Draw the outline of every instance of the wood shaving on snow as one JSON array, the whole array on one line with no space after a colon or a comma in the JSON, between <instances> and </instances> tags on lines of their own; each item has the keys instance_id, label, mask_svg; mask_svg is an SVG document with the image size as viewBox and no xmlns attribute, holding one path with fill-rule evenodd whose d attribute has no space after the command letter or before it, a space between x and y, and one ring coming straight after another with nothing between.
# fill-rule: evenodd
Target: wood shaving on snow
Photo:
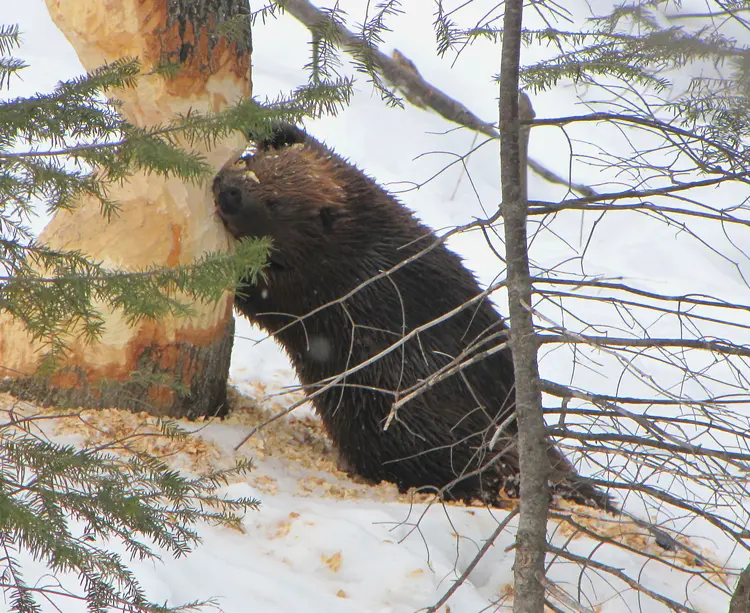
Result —
<instances>
[{"instance_id":1,"label":"wood shaving on snow","mask_svg":"<svg viewBox=\"0 0 750 613\"><path fill-rule=\"evenodd\" d=\"M184 436L170 437L164 435L162 419L143 412L137 413L116 409L75 409L41 408L6 394L0 394L0 415L6 412L9 421L33 415L43 416L49 420L56 435L74 437L78 443L87 446L106 447L107 451L128 455L134 452L146 452L165 461L172 467L200 474L234 466L236 455L252 458L254 469L247 475L236 480L246 479L261 492L271 495L279 493L278 479L266 472L275 463L282 462L286 473L296 478L296 497L323 497L341 500L371 500L412 504L428 504L435 501L434 495L414 492L400 494L396 486L390 483L370 484L337 468L336 454L320 420L310 414L284 417L265 425L236 452L212 440L210 426L231 427L235 432L259 426L303 397L300 392L281 394L270 393L265 384L254 384L249 395L242 395L230 387L230 413L223 419L171 420L186 432ZM555 505L558 511L571 514L577 522L595 533L657 557L667 558L682 566L696 568L701 564L686 551L665 552L646 529L629 520L559 499ZM586 536L565 520L551 520L557 524L554 532L567 538L577 539ZM276 527L274 538L288 533L294 516ZM716 565L713 569L703 567L703 572L721 572ZM513 508L518 501L507 499L507 508ZM703 554L700 547L691 543L690 548ZM466 507L462 503L448 502L449 506ZM483 507L481 500L469 506Z\"/></svg>"}]
</instances>

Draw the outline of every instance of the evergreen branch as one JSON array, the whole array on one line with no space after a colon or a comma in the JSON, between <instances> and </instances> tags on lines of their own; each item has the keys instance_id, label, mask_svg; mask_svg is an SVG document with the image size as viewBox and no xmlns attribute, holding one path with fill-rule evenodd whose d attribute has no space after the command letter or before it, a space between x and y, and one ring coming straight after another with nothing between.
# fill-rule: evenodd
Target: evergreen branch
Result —
<instances>
[{"instance_id":1,"label":"evergreen branch","mask_svg":"<svg viewBox=\"0 0 750 613\"><path fill-rule=\"evenodd\" d=\"M177 556L186 554L198 541L198 534L189 527L205 520L222 525L238 525L239 514L258 507L258 501L246 498L226 499L216 495L217 488L227 482L229 476L241 474L247 470L247 463L240 463L234 469L188 480L150 456L135 456L125 462L113 455L76 449L35 439L25 434L17 436L5 428L2 433L4 443L0 452L0 464L4 468L0 498L0 543L6 552L0 563L6 567L1 587L13 594L13 611L38 611L34 596L39 591L26 587L12 552L24 549L53 570L78 574L86 596L61 591L54 595L87 600L90 610L103 611L111 607L133 611L154 611L158 605L148 602L135 577L119 555L103 550L96 542L114 538L122 541L132 558L157 559L157 554L142 540L146 538ZM82 536L74 536L70 529L71 519L83 523ZM190 609L203 603L190 603L184 607Z\"/></svg>"},{"instance_id":2,"label":"evergreen branch","mask_svg":"<svg viewBox=\"0 0 750 613\"><path fill-rule=\"evenodd\" d=\"M250 23L251 27L255 25L259 19L263 25L270 19L274 19L278 17L279 13L283 12L283 9L275 4L271 3L255 11L252 11L250 15Z\"/></svg>"},{"instance_id":3,"label":"evergreen branch","mask_svg":"<svg viewBox=\"0 0 750 613\"><path fill-rule=\"evenodd\" d=\"M28 66L21 60L16 58L0 58L0 88L4 88L9 86L11 78L17 74L21 70Z\"/></svg>"},{"instance_id":4,"label":"evergreen branch","mask_svg":"<svg viewBox=\"0 0 750 613\"><path fill-rule=\"evenodd\" d=\"M211 169L202 157L175 144L200 138L207 142L263 122L268 114L300 113L306 108L324 108L320 100L289 100L269 112L246 100L222 113L178 117L164 125L141 129L121 119L116 103L105 99L114 90L133 86L141 73L138 61L124 59L57 86L52 93L0 102L0 309L16 319L48 349L41 366L48 367L65 351L71 338L93 341L104 329L103 309L119 309L130 325L144 317L180 316L192 313L191 303L216 301L242 283L258 278L270 243L250 240L239 245L236 254L208 253L190 265L129 271L111 270L76 251L53 250L31 239L23 221L32 213L32 201L39 198L51 210L75 207L84 196L98 199L106 216L118 206L108 198L108 187L138 170L195 181L210 175ZM204 477L186 477L144 453L129 454L126 459L103 448L90 450L58 445L33 434L37 417L19 417L9 410L9 419L0 425L0 586L12 613L39 613L41 598L60 608L56 601L67 598L84 602L91 613L119 610L131 613L163 613L195 610L207 602L193 602L176 608L149 602L125 558L108 550L110 540L120 543L131 558L158 560L158 546L173 556L185 555L199 542L198 525L204 522L240 528L243 514L259 505L252 497L230 498L219 490L233 477L249 470L249 462L240 462L231 470L215 471ZM52 577L63 571L77 577L80 588L74 592L27 585L16 556L23 551L48 568ZM0 51L6 53L19 44L17 27L0 27ZM22 61L2 56L0 63L0 86L22 67ZM177 438L187 436L172 425L163 424L161 436Z\"/></svg>"},{"instance_id":5,"label":"evergreen branch","mask_svg":"<svg viewBox=\"0 0 750 613\"><path fill-rule=\"evenodd\" d=\"M442 57L460 41L461 36L461 32L454 22L444 10L443 1L438 1L436 8L435 20L433 23L436 39L438 56Z\"/></svg>"},{"instance_id":6,"label":"evergreen branch","mask_svg":"<svg viewBox=\"0 0 750 613\"><path fill-rule=\"evenodd\" d=\"M20 47L20 32L18 24L8 25L0 24L0 55L7 55L14 49Z\"/></svg>"},{"instance_id":7,"label":"evergreen branch","mask_svg":"<svg viewBox=\"0 0 750 613\"><path fill-rule=\"evenodd\" d=\"M274 119L292 119L312 115L317 116L323 114L327 108L340 108L348 103L351 95L351 81L347 79L338 79L333 81L301 87L290 97L281 97L262 106L252 99L241 101L217 113L201 113L193 111L187 114L177 116L167 125L141 129L121 120L111 131L118 139L66 145L56 149L21 151L9 151L0 146L0 160L10 161L28 159L36 160L47 157L71 158L101 165L103 154L110 152L117 155L107 159L109 165L115 164L115 156L133 164L133 169L127 168L129 174L135 169L150 169L159 173L181 171L184 178L189 178L197 173L207 174L207 166L192 153L185 152L183 157L177 157L172 141L174 137L181 136L189 143L200 141L212 142L226 136L233 131L253 132ZM19 117L14 117L7 122L15 123ZM88 126L78 126L79 131L84 131ZM0 107L0 120L4 110ZM159 160L164 156L168 161ZM25 100L19 104L26 106Z\"/></svg>"},{"instance_id":8,"label":"evergreen branch","mask_svg":"<svg viewBox=\"0 0 750 613\"><path fill-rule=\"evenodd\" d=\"M339 32L343 24L341 17L343 13L337 4L330 9L321 9L326 18L319 21L310 31L312 35L311 60L304 68L310 72L310 82L315 85L331 79L340 78L338 71L340 62L335 52L336 47L340 46Z\"/></svg>"},{"instance_id":9,"label":"evergreen branch","mask_svg":"<svg viewBox=\"0 0 750 613\"><path fill-rule=\"evenodd\" d=\"M634 7L623 7L605 19L597 22L599 30L593 32L575 33L563 32L553 29L524 31L524 39L527 44L532 42L541 43L553 41L568 48L560 55L523 68L522 75L526 86L534 91L545 90L556 85L562 79L590 82L596 77L607 76L661 90L669 85L669 80L656 75L669 67L679 67L701 60L710 60L719 63L729 58L744 58L748 50L737 48L735 42L714 31L701 30L693 34L677 27L664 29L654 22L643 7ZM627 15L631 16L638 15L639 22L649 30L636 35L616 31L617 24ZM481 32L485 37L493 33Z\"/></svg>"},{"instance_id":10,"label":"evergreen branch","mask_svg":"<svg viewBox=\"0 0 750 613\"><path fill-rule=\"evenodd\" d=\"M232 291L244 280L252 282L257 278L269 247L268 240L248 241L239 244L236 255L220 252L207 254L193 264L173 268L157 267L136 271L114 271L106 269L77 252L51 251L35 245L25 248L25 261L15 264L12 275L0 278L0 307L22 321L32 336L49 347L52 354L63 352L71 335L92 343L104 330L103 308L120 309L130 326L143 318L154 319L168 315L174 317L189 316L193 310L189 302L209 302L219 300L225 291ZM92 302L102 304L97 308L91 307ZM54 271L51 275L39 271Z\"/></svg>"},{"instance_id":11,"label":"evergreen branch","mask_svg":"<svg viewBox=\"0 0 750 613\"><path fill-rule=\"evenodd\" d=\"M385 86L379 74L377 58L379 45L383 43L381 33L388 30L385 21L388 17L396 16L402 12L399 0L388 0L377 4L377 10L372 18L366 18L360 29L361 34L358 38L365 43L349 49L356 70L368 76L368 81L372 83L383 99L389 105L399 107L403 106L401 99Z\"/></svg>"},{"instance_id":12,"label":"evergreen branch","mask_svg":"<svg viewBox=\"0 0 750 613\"><path fill-rule=\"evenodd\" d=\"M635 83L661 91L668 87L669 81L665 78L659 78L646 69L612 55L601 57L597 60L573 61L568 58L559 59L558 63L545 62L532 66L523 68L520 75L523 83L523 87L535 93L548 90L558 85L559 81L568 80L574 83L591 83L595 81L595 77L613 77L629 83Z\"/></svg>"},{"instance_id":13,"label":"evergreen branch","mask_svg":"<svg viewBox=\"0 0 750 613\"><path fill-rule=\"evenodd\" d=\"M48 140L54 143L63 142L67 138L76 138L82 135L95 139L104 140L118 135L125 123L119 116L115 107L101 100L98 96L115 88L132 87L140 70L139 61L123 59L85 75L62 83L50 94L38 94L32 98L10 100L0 103L0 134L13 135L8 144L19 142L33 142L37 140Z\"/></svg>"}]
</instances>

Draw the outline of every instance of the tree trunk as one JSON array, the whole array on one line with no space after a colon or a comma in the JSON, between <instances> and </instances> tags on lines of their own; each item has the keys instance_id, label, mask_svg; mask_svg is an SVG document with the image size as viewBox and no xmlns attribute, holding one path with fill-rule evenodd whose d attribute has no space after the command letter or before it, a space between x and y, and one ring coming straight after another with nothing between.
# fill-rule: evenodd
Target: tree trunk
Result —
<instances>
[{"instance_id":1,"label":"tree trunk","mask_svg":"<svg viewBox=\"0 0 750 613\"><path fill-rule=\"evenodd\" d=\"M729 613L750 613L750 565L744 569L740 576L730 603Z\"/></svg>"},{"instance_id":2,"label":"tree trunk","mask_svg":"<svg viewBox=\"0 0 750 613\"><path fill-rule=\"evenodd\" d=\"M39 358L38 348L19 323L0 317L0 362L16 379L6 381L6 389L36 401L92 407L118 407L177 417L193 417L223 413L226 400L226 383L233 337L232 297L228 294L219 304L196 304L194 317L142 322L130 328L118 313L108 314L102 341L88 346L73 340L69 357L59 371L44 381L32 377ZM181 71L172 79L156 73L141 77L136 87L115 92L127 120L142 127L167 122L177 113L221 111L229 103L251 95L249 19L246 40L236 41L214 33L219 22L248 13L247 0L46 0L51 16L73 46L87 71L125 56L140 58L144 74L166 63L181 63ZM54 249L78 250L107 266L123 269L188 264L204 253L229 248L229 240L220 222L214 217L209 185L194 185L142 173L110 191L111 198L122 204L120 214L107 223L95 201L82 201L76 211L56 213L39 240ZM202 142L194 145L217 170L247 144L242 134L234 134L206 150ZM190 393L177 392L174 385L149 383L147 377L132 378L133 371L157 375L185 387Z\"/></svg>"},{"instance_id":3,"label":"tree trunk","mask_svg":"<svg viewBox=\"0 0 750 613\"><path fill-rule=\"evenodd\" d=\"M503 31L500 94L500 124L502 203L506 247L510 324L510 339L513 357L516 388L516 409L518 425L518 445L520 465L520 481L519 524L516 541L514 572L514 613L543 613L545 590L539 578L543 577L546 548L546 533L549 499L548 481L550 469L545 425L542 411L537 358L537 345L530 308L532 295L527 247L527 204L525 172L526 153L523 149L519 119L519 97L518 88L523 0L506 0ZM527 114L531 116L531 104L526 104Z\"/></svg>"}]
</instances>

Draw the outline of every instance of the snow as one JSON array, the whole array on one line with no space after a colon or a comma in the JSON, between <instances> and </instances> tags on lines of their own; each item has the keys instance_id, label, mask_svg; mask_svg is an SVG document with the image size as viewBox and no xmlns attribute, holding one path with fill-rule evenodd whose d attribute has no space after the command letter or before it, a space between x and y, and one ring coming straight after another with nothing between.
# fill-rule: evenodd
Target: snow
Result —
<instances>
[{"instance_id":1,"label":"snow","mask_svg":"<svg viewBox=\"0 0 750 613\"><path fill-rule=\"evenodd\" d=\"M242 531L210 526L201 527L202 545L185 558L130 563L151 600L175 604L211 598L226 613L254 608L269 613L290 611L366 611L411 613L432 605L463 571L508 512L497 509L398 502L393 486L373 487L354 483L310 464L288 461L278 443L291 432L283 431L245 453L256 459L257 467L246 480L238 478L223 490L228 496L261 498L261 508L245 515ZM655 561L644 564L644 559L586 538L573 538L564 523L551 521L552 544L584 557L599 549L597 558L640 580L645 587L705 612L722 595L715 589ZM515 517L463 584L442 611L479 612L493 602L501 611L510 606L513 556L512 549L516 525ZM150 432L148 420L123 411L91 411L83 415L95 428L85 431L77 417L54 431L57 440L67 443L81 441L84 433L100 441L121 439L136 426ZM638 610L639 594L590 571L584 578L583 592L606 612ZM200 436L207 446L206 456L219 458L217 466L228 466L243 421L240 408L230 420L199 425ZM623 521L591 510L579 510L575 517L579 521L657 557L665 553L631 524L622 529ZM560 562L552 565L548 577L560 587L575 595L580 571L577 566ZM36 586L57 586L43 566L23 558L25 579ZM196 468L196 453L168 454L172 463L185 469ZM56 601L66 612L84 612L84 603L61 598ZM692 537L690 545L712 557L716 553L711 544ZM63 576L62 587L75 591L75 579ZM114 541L109 545L120 554L125 550ZM196 423L182 422L183 427L196 429Z\"/></svg>"},{"instance_id":2,"label":"snow","mask_svg":"<svg viewBox=\"0 0 750 613\"><path fill-rule=\"evenodd\" d=\"M507 512L474 508L432 506L423 514L426 505L373 499L343 500L301 490L298 479L316 473L270 453L258 459L259 471L275 481L276 489L262 489L254 479L225 488L228 495L260 497L263 505L244 519L244 533L208 526L201 527L202 545L184 559L131 563L151 600L173 604L215 597L222 611L305 612L414 612L434 604L462 572ZM361 78L352 105L337 117L308 122L306 128L394 192L427 223L439 231L488 215L500 201L498 152L494 143L483 145L466 161L470 177L462 176L461 163L439 171L475 146L474 137L428 112L408 106L403 110L388 108ZM691 221L690 228L705 240L721 244L721 254L708 249L684 231L629 212L610 213L596 224L571 211L554 219L554 234L535 224L532 258L541 269L558 265L559 273L596 275L664 293L694 293L740 301L747 295L748 259L721 234L724 229ZM488 122L495 118L497 93L492 77L499 69L499 48L481 40L457 57L436 58L430 2L408 3L408 13L394 18L383 48L401 50L430 82L461 100ZM4 23L19 23L25 39L20 55L32 66L12 85L12 97L50 89L58 79L73 77L83 71L74 53L48 16L43 0L0 0ZM307 31L288 16L254 27L254 95L272 97L307 80L303 68L309 54ZM595 556L643 583L648 588L702 612L727 609L728 595L696 577L607 544ZM297 383L288 361L276 343L240 318L230 372L233 384L244 394L256 396L258 383L275 392ZM514 520L442 611L466 613L511 607ZM574 597L582 589L581 603L603 613L666 611L666 607L594 570L556 560L548 578ZM595 353L593 368L573 370L569 351L548 351L542 362L542 376L607 393L639 394L650 382L629 374L611 357ZM706 522L676 518L673 523L690 535L690 544L729 569L744 567L748 557ZM478 233L452 237L449 242L486 285L504 273L502 265ZM569 171L568 141L558 128L534 130L529 155L563 175ZM571 88L563 87L533 98L537 118L573 115L587 111ZM586 124L571 129L572 138L590 143L588 153L626 151L624 137L608 126ZM241 424L210 424L201 433L229 457L249 428ZM573 178L607 192L621 189L615 171L573 163ZM687 384L673 368L651 362L638 362L663 389ZM569 542L560 524L550 523L554 544L585 557L597 544L583 537ZM581 319L628 329L619 314L581 301ZM530 198L559 200L565 191L531 175ZM674 334L678 322L649 315L642 323L654 337ZM748 197L738 191L706 188L704 198L729 203ZM352 21L361 21L364 1L346 2ZM562 321L561 311L548 304L539 307L551 320ZM716 378L729 388L727 368L713 365ZM735 343L748 342L748 331L733 330ZM586 332L587 326L565 317L567 327ZM633 513L647 512L633 499L626 507ZM65 611L84 610L81 604L66 600ZM743 245L739 229L728 228L736 244ZM47 220L41 215L34 228L40 229ZM673 491L679 496L685 490L675 482ZM500 292L493 298L502 306L505 298ZM328 482L345 478L326 474ZM649 142L644 134L635 144Z\"/></svg>"}]
</instances>

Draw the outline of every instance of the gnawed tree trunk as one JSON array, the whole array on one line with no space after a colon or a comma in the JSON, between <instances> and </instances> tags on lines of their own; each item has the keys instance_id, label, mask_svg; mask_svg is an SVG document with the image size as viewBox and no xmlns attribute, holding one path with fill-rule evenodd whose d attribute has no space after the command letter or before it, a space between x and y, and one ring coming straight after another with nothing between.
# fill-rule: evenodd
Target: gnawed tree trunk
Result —
<instances>
[{"instance_id":1,"label":"gnawed tree trunk","mask_svg":"<svg viewBox=\"0 0 750 613\"><path fill-rule=\"evenodd\" d=\"M142 322L129 328L118 314L109 315L101 342L89 346L74 342L62 369L44 381L32 377L41 354L29 335L14 321L0 318L0 365L16 376L4 386L14 393L37 401L76 406L126 408L161 415L194 417L222 413L226 400L226 386L234 326L231 295L217 304L195 306L195 317ZM216 24L248 12L247 0L46 0L51 16L74 47L87 71L123 57L139 57L144 74L165 63L181 63L180 73L172 79L156 74L142 77L135 88L116 92L126 118L136 125L149 126L168 121L177 113L218 111L241 98L251 95L249 21L246 40L229 40L215 33ZM109 222L101 216L98 202L85 201L73 212L58 212L39 238L51 248L79 250L108 267L132 269L150 266L188 264L205 252L226 249L230 244L221 223L214 217L209 188L139 173L109 195L121 204L120 215ZM236 133L203 153L217 169L246 145L243 136ZM189 394L177 392L172 384L148 384L149 377L132 378L133 371L160 375L189 389Z\"/></svg>"}]
</instances>

